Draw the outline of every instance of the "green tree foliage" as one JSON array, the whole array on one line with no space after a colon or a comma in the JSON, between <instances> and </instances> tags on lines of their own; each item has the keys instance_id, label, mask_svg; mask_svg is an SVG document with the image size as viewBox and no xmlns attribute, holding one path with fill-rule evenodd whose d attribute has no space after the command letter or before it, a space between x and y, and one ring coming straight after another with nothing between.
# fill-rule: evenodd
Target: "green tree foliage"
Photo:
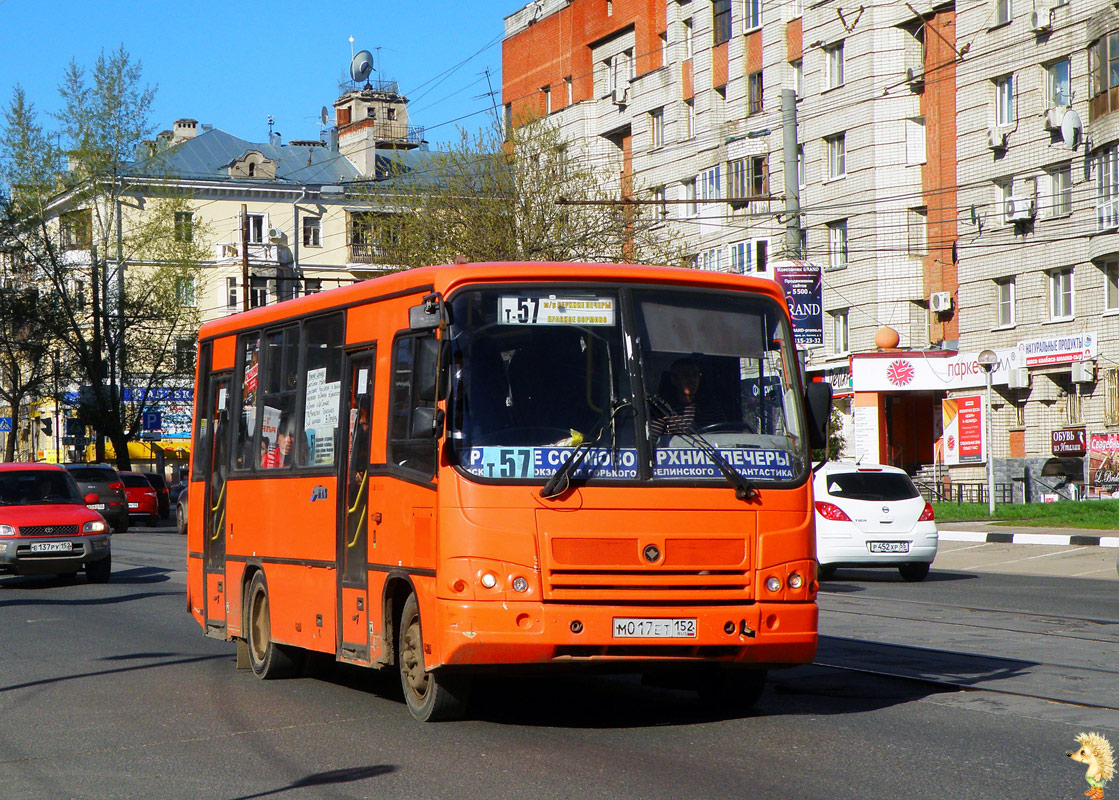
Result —
<instances>
[{"instance_id":1,"label":"green tree foliage","mask_svg":"<svg viewBox=\"0 0 1119 800\"><path fill-rule=\"evenodd\" d=\"M505 131L498 127L473 136L462 132L460 142L437 155L424 167L395 171L388 179L369 185L366 199L401 212L379 216L373 228L373 238L388 262L404 268L418 265L464 261L537 261L610 262L682 265L684 251L657 217L655 206L620 201L617 178L592 165L590 160L576 157L562 138L557 127L546 120L534 120L514 128L506 141Z\"/></svg>"},{"instance_id":2,"label":"green tree foliage","mask_svg":"<svg viewBox=\"0 0 1119 800\"><path fill-rule=\"evenodd\" d=\"M0 218L7 265L21 264L21 280L52 302L54 313L45 319L44 339L66 355L81 391L83 420L97 429L97 459L104 459L104 438L112 441L120 468L130 467L126 442L137 435L148 389L188 385L194 366L181 356L179 342L193 339L200 319L192 300L201 279L198 264L208 256L199 243L206 237L191 231L189 198L158 187L166 185L157 158L138 167L134 159L154 130L149 118L155 89L142 83L141 66L123 49L100 55L89 72L71 61L59 89L62 103L56 132L46 131L18 86L0 128L0 175L11 192ZM56 137L65 153L49 144ZM124 401L128 389L134 390L131 401Z\"/></svg>"}]
</instances>

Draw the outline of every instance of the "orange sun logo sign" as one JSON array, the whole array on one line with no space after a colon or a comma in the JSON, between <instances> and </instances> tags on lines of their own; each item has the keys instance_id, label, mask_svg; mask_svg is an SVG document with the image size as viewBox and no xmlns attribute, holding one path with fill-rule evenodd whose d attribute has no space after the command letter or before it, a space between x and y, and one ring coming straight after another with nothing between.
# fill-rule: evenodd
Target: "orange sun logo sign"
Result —
<instances>
[{"instance_id":1,"label":"orange sun logo sign","mask_svg":"<svg viewBox=\"0 0 1119 800\"><path fill-rule=\"evenodd\" d=\"M887 369L887 377L891 384L901 387L908 385L914 378L916 373L913 367L908 361L899 359L892 362Z\"/></svg>"}]
</instances>

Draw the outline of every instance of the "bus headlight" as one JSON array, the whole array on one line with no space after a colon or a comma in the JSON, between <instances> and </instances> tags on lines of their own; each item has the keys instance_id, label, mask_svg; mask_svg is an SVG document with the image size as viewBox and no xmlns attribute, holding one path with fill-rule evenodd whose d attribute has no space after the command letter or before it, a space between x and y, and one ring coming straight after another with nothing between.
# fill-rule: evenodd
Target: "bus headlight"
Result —
<instances>
[{"instance_id":1,"label":"bus headlight","mask_svg":"<svg viewBox=\"0 0 1119 800\"><path fill-rule=\"evenodd\" d=\"M767 590L773 593L780 591L781 587L781 580L776 576L769 576L766 581L766 586Z\"/></svg>"},{"instance_id":2,"label":"bus headlight","mask_svg":"<svg viewBox=\"0 0 1119 800\"><path fill-rule=\"evenodd\" d=\"M528 582L524 577L518 576L512 580L512 588L519 593L523 593L527 591L529 587Z\"/></svg>"},{"instance_id":3,"label":"bus headlight","mask_svg":"<svg viewBox=\"0 0 1119 800\"><path fill-rule=\"evenodd\" d=\"M803 584L803 578L799 573L793 572L788 579L788 585L790 589L796 590L801 588Z\"/></svg>"},{"instance_id":4,"label":"bus headlight","mask_svg":"<svg viewBox=\"0 0 1119 800\"><path fill-rule=\"evenodd\" d=\"M497 578L492 572L484 572L480 578L480 583L484 588L491 589L495 587L497 583Z\"/></svg>"}]
</instances>

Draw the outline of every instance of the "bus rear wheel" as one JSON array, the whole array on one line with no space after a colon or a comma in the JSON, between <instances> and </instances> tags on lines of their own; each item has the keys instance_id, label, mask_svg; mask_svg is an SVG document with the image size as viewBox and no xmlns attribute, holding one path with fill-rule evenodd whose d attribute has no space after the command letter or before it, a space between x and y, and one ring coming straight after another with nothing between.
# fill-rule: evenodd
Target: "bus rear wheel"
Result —
<instances>
[{"instance_id":1,"label":"bus rear wheel","mask_svg":"<svg viewBox=\"0 0 1119 800\"><path fill-rule=\"evenodd\" d=\"M275 643L271 638L270 611L266 582L262 572L257 572L253 577L248 590L246 608L246 636L252 671L260 679L273 679L291 676L298 668L297 649Z\"/></svg>"},{"instance_id":2,"label":"bus rear wheel","mask_svg":"<svg viewBox=\"0 0 1119 800\"><path fill-rule=\"evenodd\" d=\"M465 714L470 686L468 677L442 675L437 671L427 671L424 662L423 642L418 603L414 594L410 594L405 602L400 620L397 659L403 693L409 712L418 721L429 722L459 719Z\"/></svg>"}]
</instances>

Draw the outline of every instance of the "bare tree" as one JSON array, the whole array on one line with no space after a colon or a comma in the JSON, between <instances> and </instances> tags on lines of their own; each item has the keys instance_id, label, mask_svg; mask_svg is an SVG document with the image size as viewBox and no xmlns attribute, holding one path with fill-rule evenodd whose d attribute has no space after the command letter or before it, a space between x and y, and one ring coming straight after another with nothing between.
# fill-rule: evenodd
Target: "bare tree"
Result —
<instances>
[{"instance_id":1,"label":"bare tree","mask_svg":"<svg viewBox=\"0 0 1119 800\"><path fill-rule=\"evenodd\" d=\"M545 120L533 120L514 128L506 141L504 129L494 128L471 137L463 131L459 142L420 167L413 163L392 171L386 179L368 185L365 199L397 212L383 215L371 234L387 261L402 267L465 260L560 261L683 264L683 250L659 216L656 205L623 201L617 175L574 155L556 126Z\"/></svg>"}]
</instances>

